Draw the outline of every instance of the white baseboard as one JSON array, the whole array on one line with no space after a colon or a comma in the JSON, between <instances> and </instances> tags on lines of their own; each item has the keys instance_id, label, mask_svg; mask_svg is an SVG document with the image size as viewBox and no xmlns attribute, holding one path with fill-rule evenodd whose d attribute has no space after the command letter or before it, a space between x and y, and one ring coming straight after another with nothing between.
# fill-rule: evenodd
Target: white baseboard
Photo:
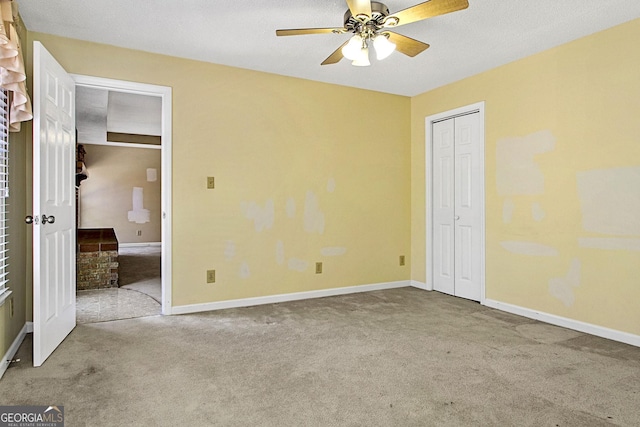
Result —
<instances>
[{"instance_id":1,"label":"white baseboard","mask_svg":"<svg viewBox=\"0 0 640 427\"><path fill-rule=\"evenodd\" d=\"M26 322L27 331L25 332L29 333L33 333L34 329L34 325L32 321L27 321L29 322Z\"/></svg>"},{"instance_id":2,"label":"white baseboard","mask_svg":"<svg viewBox=\"0 0 640 427\"><path fill-rule=\"evenodd\" d=\"M395 282L391 282L329 289L274 295L262 297L257 297L190 305L173 306L171 310L171 314L185 314L225 309L245 307L291 301L325 297L372 291L398 288L410 286L410 281L399 281Z\"/></svg>"},{"instance_id":3,"label":"white baseboard","mask_svg":"<svg viewBox=\"0 0 640 427\"><path fill-rule=\"evenodd\" d=\"M428 291L432 291L434 289L429 288L427 284L426 283L413 280L410 281L410 286L420 289Z\"/></svg>"},{"instance_id":4,"label":"white baseboard","mask_svg":"<svg viewBox=\"0 0 640 427\"><path fill-rule=\"evenodd\" d=\"M640 347L640 336L612 329L567 318L514 305L489 299L485 299L484 304L489 307L536 320L597 336L608 339Z\"/></svg>"},{"instance_id":5,"label":"white baseboard","mask_svg":"<svg viewBox=\"0 0 640 427\"><path fill-rule=\"evenodd\" d=\"M28 323L25 324L19 333L14 340L12 344L7 351L0 363L0 378L2 378L10 363L13 358L17 352L26 335L29 331L28 330ZM33 327L31 324L31 328Z\"/></svg>"},{"instance_id":6,"label":"white baseboard","mask_svg":"<svg viewBox=\"0 0 640 427\"><path fill-rule=\"evenodd\" d=\"M122 248L139 247L160 246L163 244L160 242L141 242L139 243L119 243L118 247Z\"/></svg>"}]
</instances>

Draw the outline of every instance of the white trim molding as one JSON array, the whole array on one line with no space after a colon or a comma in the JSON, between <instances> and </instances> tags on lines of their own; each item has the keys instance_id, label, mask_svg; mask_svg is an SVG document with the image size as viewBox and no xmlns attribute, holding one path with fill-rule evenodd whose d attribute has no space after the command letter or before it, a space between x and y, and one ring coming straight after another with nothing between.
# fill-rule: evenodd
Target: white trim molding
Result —
<instances>
[{"instance_id":1,"label":"white trim molding","mask_svg":"<svg viewBox=\"0 0 640 427\"><path fill-rule=\"evenodd\" d=\"M144 144L138 143L116 142L105 141L99 142L91 142L83 141L82 144L85 145L94 145L107 146L118 147L133 148L150 149L161 150L163 146L159 145Z\"/></svg>"},{"instance_id":2,"label":"white trim molding","mask_svg":"<svg viewBox=\"0 0 640 427\"><path fill-rule=\"evenodd\" d=\"M428 291L432 291L433 289L428 287L426 283L413 280L410 281L410 286L416 288Z\"/></svg>"},{"instance_id":3,"label":"white trim molding","mask_svg":"<svg viewBox=\"0 0 640 427\"><path fill-rule=\"evenodd\" d=\"M558 326L597 336L635 346L640 348L640 336L580 321L543 312L490 299L485 299L483 305L492 308Z\"/></svg>"},{"instance_id":4,"label":"white trim molding","mask_svg":"<svg viewBox=\"0 0 640 427\"><path fill-rule=\"evenodd\" d=\"M162 117L161 132L161 180L162 186L161 193L162 226L161 224L162 255L161 262L162 314L167 315L172 314L172 220L171 216L172 210L172 87L97 77L75 74L71 74L77 86L81 86L121 92L160 97L162 101L161 113ZM152 146L146 146L143 148L152 148Z\"/></svg>"},{"instance_id":5,"label":"white trim molding","mask_svg":"<svg viewBox=\"0 0 640 427\"><path fill-rule=\"evenodd\" d=\"M162 242L141 242L137 243L119 243L118 247L122 248L141 247L158 247L162 246Z\"/></svg>"},{"instance_id":6,"label":"white trim molding","mask_svg":"<svg viewBox=\"0 0 640 427\"><path fill-rule=\"evenodd\" d=\"M401 281L336 288L293 293L273 295L261 297L248 298L198 304L176 306L172 307L172 314L186 314L225 309L246 307L309 299L343 295L357 293L399 288L411 286L410 281Z\"/></svg>"},{"instance_id":7,"label":"white trim molding","mask_svg":"<svg viewBox=\"0 0 640 427\"><path fill-rule=\"evenodd\" d=\"M2 377L9 366L10 362L14 357L23 341L27 333L29 333L29 323L31 323L31 333L33 329L33 322L27 322L18 334L0 362L0 379Z\"/></svg>"}]
</instances>

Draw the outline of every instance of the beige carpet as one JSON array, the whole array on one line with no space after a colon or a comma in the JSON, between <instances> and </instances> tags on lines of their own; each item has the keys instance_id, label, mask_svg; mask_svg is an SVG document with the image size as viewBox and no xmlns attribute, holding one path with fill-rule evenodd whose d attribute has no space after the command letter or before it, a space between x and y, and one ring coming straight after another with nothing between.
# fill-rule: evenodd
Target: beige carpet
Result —
<instances>
[{"instance_id":1,"label":"beige carpet","mask_svg":"<svg viewBox=\"0 0 640 427\"><path fill-rule=\"evenodd\" d=\"M181 316L161 316L79 325L41 368L31 368L31 338L19 350L20 363L12 364L0 382L2 404L64 405L68 426L533 426L640 426L640 349L499 312L468 301L410 288L400 289Z\"/></svg>"}]
</instances>

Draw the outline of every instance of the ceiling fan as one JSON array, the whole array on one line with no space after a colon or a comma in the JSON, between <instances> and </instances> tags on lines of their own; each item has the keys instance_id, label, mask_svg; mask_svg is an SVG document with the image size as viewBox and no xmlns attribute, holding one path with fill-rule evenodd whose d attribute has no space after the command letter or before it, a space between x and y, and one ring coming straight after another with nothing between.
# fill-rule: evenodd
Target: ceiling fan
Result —
<instances>
[{"instance_id":1,"label":"ceiling fan","mask_svg":"<svg viewBox=\"0 0 640 427\"><path fill-rule=\"evenodd\" d=\"M406 55L413 57L429 48L428 44L388 30L393 28L429 18L465 9L469 6L468 0L429 0L392 14L386 5L377 1L363 0L346 0L348 8L344 16L344 26L335 28L282 29L276 31L277 36L336 33L335 34L352 33L355 35L344 43L326 59L321 64L325 65L337 63L344 57L353 61L354 66L370 66L368 49L369 43L373 45L378 60L384 59L396 49Z\"/></svg>"}]
</instances>

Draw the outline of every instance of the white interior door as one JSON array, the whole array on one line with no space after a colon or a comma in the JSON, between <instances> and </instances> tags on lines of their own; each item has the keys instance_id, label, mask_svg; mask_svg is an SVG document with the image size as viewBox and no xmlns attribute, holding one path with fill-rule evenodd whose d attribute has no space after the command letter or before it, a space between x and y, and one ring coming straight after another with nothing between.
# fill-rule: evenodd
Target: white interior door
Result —
<instances>
[{"instance_id":1,"label":"white interior door","mask_svg":"<svg viewBox=\"0 0 640 427\"><path fill-rule=\"evenodd\" d=\"M455 249L454 217L455 213L454 204L454 188L455 184L454 175L454 120L451 119L435 123L432 128L433 140L433 185L433 230L432 237L433 241L434 289L451 295L455 295L455 265L454 261Z\"/></svg>"},{"instance_id":2,"label":"white interior door","mask_svg":"<svg viewBox=\"0 0 640 427\"><path fill-rule=\"evenodd\" d=\"M480 117L479 113L472 113L432 123L432 164L433 248L433 282L435 290L464 298L480 301L481 297L482 249L481 228L483 215L481 167L482 155Z\"/></svg>"},{"instance_id":3,"label":"white interior door","mask_svg":"<svg viewBox=\"0 0 640 427\"><path fill-rule=\"evenodd\" d=\"M34 42L34 87L33 170L33 208L34 212L33 246L34 314L33 360L34 366L40 366L74 328L76 324L75 230L75 84L73 80L44 47L38 42Z\"/></svg>"},{"instance_id":4,"label":"white interior door","mask_svg":"<svg viewBox=\"0 0 640 427\"><path fill-rule=\"evenodd\" d=\"M480 157L479 130L479 114L475 113L454 118L455 134L454 154L455 160L454 213L455 247L455 295L465 298L479 301L481 296L481 285L480 276L481 270L480 257L481 251L480 226L482 217L480 197L479 161Z\"/></svg>"}]
</instances>

